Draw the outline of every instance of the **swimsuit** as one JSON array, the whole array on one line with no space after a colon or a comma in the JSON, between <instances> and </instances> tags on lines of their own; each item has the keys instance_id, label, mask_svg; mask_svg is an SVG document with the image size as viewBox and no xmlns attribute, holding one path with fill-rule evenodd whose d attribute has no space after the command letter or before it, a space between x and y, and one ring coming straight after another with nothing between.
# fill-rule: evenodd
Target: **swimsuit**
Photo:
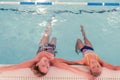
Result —
<instances>
[{"instance_id":1,"label":"swimsuit","mask_svg":"<svg viewBox=\"0 0 120 80\"><path fill-rule=\"evenodd\" d=\"M88 46L85 46L79 50L81 51L82 53L84 49L91 50L95 51L94 50L93 48Z\"/></svg>"},{"instance_id":2,"label":"swimsuit","mask_svg":"<svg viewBox=\"0 0 120 80\"><path fill-rule=\"evenodd\" d=\"M42 51L46 51L51 53L55 55L54 56L56 55L57 51L55 51L56 45L48 43L46 44L40 45L38 50L37 53Z\"/></svg>"},{"instance_id":3,"label":"swimsuit","mask_svg":"<svg viewBox=\"0 0 120 80\"><path fill-rule=\"evenodd\" d=\"M79 50L83 53L83 55L87 60L87 64L90 65L89 59L89 55L95 55L97 61L98 59L98 57L95 53L93 48L88 46L85 46ZM84 52L84 50L85 50L85 51Z\"/></svg>"},{"instance_id":4,"label":"swimsuit","mask_svg":"<svg viewBox=\"0 0 120 80\"><path fill-rule=\"evenodd\" d=\"M85 58L87 59L87 64L90 65L89 56L90 55L94 55L97 61L98 61L98 56L91 50L87 50L86 52L85 50L84 57Z\"/></svg>"}]
</instances>

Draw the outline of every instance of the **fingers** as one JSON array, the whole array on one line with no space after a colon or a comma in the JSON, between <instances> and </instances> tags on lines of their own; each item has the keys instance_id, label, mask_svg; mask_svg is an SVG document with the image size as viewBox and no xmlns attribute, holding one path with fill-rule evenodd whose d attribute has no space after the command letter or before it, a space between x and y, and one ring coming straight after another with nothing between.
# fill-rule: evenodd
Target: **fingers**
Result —
<instances>
[{"instance_id":1,"label":"fingers","mask_svg":"<svg viewBox=\"0 0 120 80\"><path fill-rule=\"evenodd\" d=\"M54 55L48 52L44 51L41 53L39 53L43 55L41 56L46 56L48 59L53 60L54 59Z\"/></svg>"},{"instance_id":2,"label":"fingers","mask_svg":"<svg viewBox=\"0 0 120 80\"><path fill-rule=\"evenodd\" d=\"M50 53L45 53L48 55L45 57L48 57L48 59L53 60L54 59L54 55Z\"/></svg>"}]
</instances>

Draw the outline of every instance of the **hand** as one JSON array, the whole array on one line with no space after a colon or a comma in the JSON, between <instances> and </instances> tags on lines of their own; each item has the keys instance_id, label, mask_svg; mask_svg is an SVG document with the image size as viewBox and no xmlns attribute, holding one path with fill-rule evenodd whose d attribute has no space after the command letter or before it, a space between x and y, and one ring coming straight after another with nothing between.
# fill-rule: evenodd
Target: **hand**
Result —
<instances>
[{"instance_id":1,"label":"hand","mask_svg":"<svg viewBox=\"0 0 120 80\"><path fill-rule=\"evenodd\" d=\"M36 58L40 60L41 57L46 57L50 60L53 60L54 59L54 55L48 52L44 51L40 52L36 55Z\"/></svg>"},{"instance_id":2,"label":"hand","mask_svg":"<svg viewBox=\"0 0 120 80\"><path fill-rule=\"evenodd\" d=\"M54 59L54 55L51 53L44 51L43 50L43 54L45 54L45 55L49 60L53 60Z\"/></svg>"}]
</instances>

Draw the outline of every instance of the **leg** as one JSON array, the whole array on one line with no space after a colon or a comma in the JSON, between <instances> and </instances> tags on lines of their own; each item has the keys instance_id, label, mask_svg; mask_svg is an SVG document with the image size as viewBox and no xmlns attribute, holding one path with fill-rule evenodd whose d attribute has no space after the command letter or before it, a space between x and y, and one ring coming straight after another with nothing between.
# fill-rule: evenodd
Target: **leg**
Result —
<instances>
[{"instance_id":1,"label":"leg","mask_svg":"<svg viewBox=\"0 0 120 80\"><path fill-rule=\"evenodd\" d=\"M51 24L52 20L51 20L48 25L48 27L47 27L43 36L40 42L39 43L39 48L37 52L37 54L42 51L45 51L45 44L49 45L47 44L49 43L49 39L51 32L51 26L52 22Z\"/></svg>"},{"instance_id":2,"label":"leg","mask_svg":"<svg viewBox=\"0 0 120 80\"><path fill-rule=\"evenodd\" d=\"M46 29L44 34L39 44L43 45L44 44L48 43L49 41L50 34L51 30L51 22Z\"/></svg>"},{"instance_id":3,"label":"leg","mask_svg":"<svg viewBox=\"0 0 120 80\"><path fill-rule=\"evenodd\" d=\"M75 49L76 53L80 53L77 51L84 47L84 45L80 39L77 39Z\"/></svg>"},{"instance_id":4,"label":"leg","mask_svg":"<svg viewBox=\"0 0 120 80\"><path fill-rule=\"evenodd\" d=\"M52 48L53 49L49 49L49 53L50 52L55 55L53 56L56 56L57 51L55 50L56 48L56 38L54 36L48 46Z\"/></svg>"},{"instance_id":5,"label":"leg","mask_svg":"<svg viewBox=\"0 0 120 80\"><path fill-rule=\"evenodd\" d=\"M88 40L85 34L85 32L83 26L81 24L81 31L84 38L84 44L87 46L92 47L92 45L90 41Z\"/></svg>"},{"instance_id":6,"label":"leg","mask_svg":"<svg viewBox=\"0 0 120 80\"><path fill-rule=\"evenodd\" d=\"M56 39L57 38L53 37L50 43L50 44L55 45L56 45Z\"/></svg>"},{"instance_id":7,"label":"leg","mask_svg":"<svg viewBox=\"0 0 120 80\"><path fill-rule=\"evenodd\" d=\"M56 39L57 38L53 37L50 43L50 44L54 51L56 48Z\"/></svg>"}]
</instances>

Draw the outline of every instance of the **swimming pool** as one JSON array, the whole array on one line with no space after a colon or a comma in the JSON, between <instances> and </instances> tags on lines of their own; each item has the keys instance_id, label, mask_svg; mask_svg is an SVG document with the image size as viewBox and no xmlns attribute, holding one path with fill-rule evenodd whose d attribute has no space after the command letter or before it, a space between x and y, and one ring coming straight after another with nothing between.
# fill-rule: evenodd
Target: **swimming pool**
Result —
<instances>
[{"instance_id":1,"label":"swimming pool","mask_svg":"<svg viewBox=\"0 0 120 80\"><path fill-rule=\"evenodd\" d=\"M74 50L76 39L79 38L83 39L80 30L80 23L84 26L87 36L92 43L94 47L96 53L104 60L112 64L116 65L120 65L120 57L119 59L120 53L119 55L120 49L120 44L119 46L120 40L120 34L119 36L120 30L120 7L118 6L85 6L71 5L58 5L52 6L28 5L0 5L0 64L12 64L19 63L26 60L33 58L36 54L36 52L38 49L38 44L43 34L49 20L50 20L53 16L55 21L53 27L52 32L52 36L50 37L57 37L57 48L56 48L58 52L57 57L59 57L70 60L77 60L82 58L82 55L77 55ZM109 2L120 2L117 0L109 0ZM70 0L73 1L79 1L77 0Z\"/></svg>"}]
</instances>

